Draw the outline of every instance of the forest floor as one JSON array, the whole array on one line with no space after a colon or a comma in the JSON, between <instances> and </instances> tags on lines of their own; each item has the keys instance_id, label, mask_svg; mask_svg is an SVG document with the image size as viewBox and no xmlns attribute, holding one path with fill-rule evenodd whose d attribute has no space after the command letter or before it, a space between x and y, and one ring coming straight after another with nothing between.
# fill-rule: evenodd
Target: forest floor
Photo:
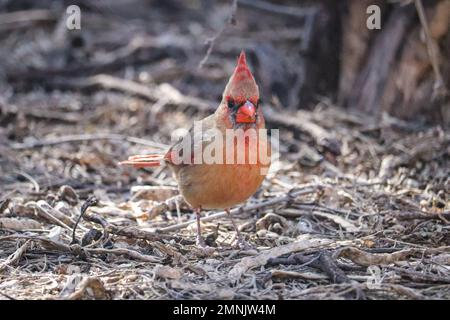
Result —
<instances>
[{"instance_id":1,"label":"forest floor","mask_svg":"<svg viewBox=\"0 0 450 320\"><path fill-rule=\"evenodd\" d=\"M388 116L374 117L342 109L324 99L311 110L285 110L276 100L262 105L269 127L280 129L280 156L260 189L234 216L242 233L253 248L242 251L234 246L235 234L230 220L215 212L205 212L202 225L209 245L216 249L207 254L195 245L195 215L177 195L176 183L167 167L137 170L118 166L117 162L131 155L162 151L169 145L172 133L179 128L186 128L214 110L240 49L244 47L255 54L262 51L249 43L270 35L253 31L252 40L223 32L230 44L217 44L204 69L196 68L207 52L198 35L200 26L192 22L186 30L175 27L172 20L155 17L147 26L138 22L125 24L113 15L99 15L95 13L85 14L85 30L81 35L71 36L51 14L40 25L1 33L0 56L7 57L0 64L0 227L0 299L440 299L450 299L450 129L402 121ZM223 6L210 16L227 17L229 6ZM282 36L286 47L292 46L292 32ZM188 25L180 18L177 25Z\"/></svg>"}]
</instances>

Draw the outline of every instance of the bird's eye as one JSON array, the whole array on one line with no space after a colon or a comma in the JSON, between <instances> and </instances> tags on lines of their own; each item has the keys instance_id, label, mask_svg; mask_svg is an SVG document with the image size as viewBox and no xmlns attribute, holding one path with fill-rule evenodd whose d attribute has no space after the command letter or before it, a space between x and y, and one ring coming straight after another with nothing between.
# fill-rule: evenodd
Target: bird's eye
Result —
<instances>
[{"instance_id":1,"label":"bird's eye","mask_svg":"<svg viewBox=\"0 0 450 320\"><path fill-rule=\"evenodd\" d=\"M235 105L234 100L230 99L227 101L227 103L229 108L231 109L235 107Z\"/></svg>"}]
</instances>

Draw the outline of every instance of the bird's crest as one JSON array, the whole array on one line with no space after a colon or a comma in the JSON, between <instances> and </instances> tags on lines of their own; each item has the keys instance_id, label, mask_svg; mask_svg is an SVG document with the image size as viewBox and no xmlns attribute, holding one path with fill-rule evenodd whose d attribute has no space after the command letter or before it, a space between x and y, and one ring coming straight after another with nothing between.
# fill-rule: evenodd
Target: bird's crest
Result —
<instances>
[{"instance_id":1,"label":"bird's crest","mask_svg":"<svg viewBox=\"0 0 450 320\"><path fill-rule=\"evenodd\" d=\"M245 53L242 50L238 59L236 67L224 91L224 98L231 97L236 101L243 99L243 101L250 99L259 99L259 90L254 78L247 64Z\"/></svg>"}]
</instances>

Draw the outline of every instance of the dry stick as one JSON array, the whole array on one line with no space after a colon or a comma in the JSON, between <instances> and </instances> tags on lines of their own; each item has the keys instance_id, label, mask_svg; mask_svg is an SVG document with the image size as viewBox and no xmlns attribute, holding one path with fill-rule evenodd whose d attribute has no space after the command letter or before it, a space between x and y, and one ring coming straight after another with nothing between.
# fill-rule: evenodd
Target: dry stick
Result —
<instances>
[{"instance_id":1,"label":"dry stick","mask_svg":"<svg viewBox=\"0 0 450 320\"><path fill-rule=\"evenodd\" d=\"M51 246L61 251L70 253L77 256L83 255L84 252L95 254L104 253L108 253L116 255L125 255L135 259L140 260L146 262L153 262L158 263L162 261L154 256L144 255L136 251L130 249L118 248L111 249L101 248L94 248L82 247L78 245L73 245L69 246L61 242L59 242L40 236L32 236L21 234L16 234L12 235L0 237L0 241L15 239L26 239L35 241L39 241L46 244Z\"/></svg>"},{"instance_id":2,"label":"dry stick","mask_svg":"<svg viewBox=\"0 0 450 320\"><path fill-rule=\"evenodd\" d=\"M443 283L450 284L450 277L446 277L433 274L425 274L421 272L410 270L403 269L398 267L390 267L390 269L394 270L402 275L402 277L406 277L416 282L420 282L431 283L429 282L438 283Z\"/></svg>"},{"instance_id":3,"label":"dry stick","mask_svg":"<svg viewBox=\"0 0 450 320\"><path fill-rule=\"evenodd\" d=\"M103 74L98 75L85 78L72 80L66 79L61 83L53 82L56 86L61 86L67 88L76 88L82 90L86 90L100 87L104 89L115 90L135 95L142 98L152 101L158 101L162 99L167 100L167 104L172 104L183 107L194 107L198 110L204 112L210 112L215 110L214 106L215 103L202 99L185 95L169 84L163 84L151 87L141 84L137 82Z\"/></svg>"},{"instance_id":4,"label":"dry stick","mask_svg":"<svg viewBox=\"0 0 450 320\"><path fill-rule=\"evenodd\" d=\"M167 56L169 54L173 56L177 49L179 54L182 49L175 41L170 45L158 43L158 39L151 38L147 40L144 38L139 37L134 39L128 44L112 53L101 61L81 63L70 65L63 67L29 70L22 72L13 69L8 72L8 78L12 81L43 81L46 83L52 83L52 81L47 82L47 80L52 80L57 77L70 77L79 76L85 74L95 74L103 72L108 72L120 69L131 64L148 63L152 61L159 60Z\"/></svg>"},{"instance_id":5,"label":"dry stick","mask_svg":"<svg viewBox=\"0 0 450 320\"><path fill-rule=\"evenodd\" d=\"M306 133L314 139L317 145L322 146L326 148L336 154L341 154L341 143L337 140L333 134L317 124L308 120L303 118L301 119L297 117L290 114L286 114L278 112L274 112L272 108L268 108L264 110L264 115L267 120L272 123L298 129L301 131Z\"/></svg>"},{"instance_id":6,"label":"dry stick","mask_svg":"<svg viewBox=\"0 0 450 320\"><path fill-rule=\"evenodd\" d=\"M338 266L336 262L333 258L330 253L326 251L321 251L320 254L319 258L320 268L322 271L326 273L333 283L347 283L351 282L350 280L342 270Z\"/></svg>"},{"instance_id":7,"label":"dry stick","mask_svg":"<svg viewBox=\"0 0 450 320\"><path fill-rule=\"evenodd\" d=\"M108 296L102 280L96 277L87 277L79 284L79 288L70 294L66 296L60 296L60 299L67 300L81 300L87 291L95 300L99 300L104 299Z\"/></svg>"},{"instance_id":8,"label":"dry stick","mask_svg":"<svg viewBox=\"0 0 450 320\"><path fill-rule=\"evenodd\" d=\"M317 216L325 218L332 221L343 228L348 232L357 232L361 229L348 220L335 214L330 213L326 209L318 207L300 204L296 206L302 210L308 211L306 212L294 209L284 209L287 211L278 213L280 216L289 217L297 217L306 215L307 216Z\"/></svg>"},{"instance_id":9,"label":"dry stick","mask_svg":"<svg viewBox=\"0 0 450 320\"><path fill-rule=\"evenodd\" d=\"M391 284L383 283L382 285L381 283L381 288L387 288L398 293L409 297L416 300L423 300L427 298L421 294L416 290L401 285L395 284Z\"/></svg>"},{"instance_id":10,"label":"dry stick","mask_svg":"<svg viewBox=\"0 0 450 320\"><path fill-rule=\"evenodd\" d=\"M414 254L416 250L412 249L407 249L398 251L391 253L369 253L359 249L355 247L346 247L339 250L335 253L335 258L343 257L348 259L357 264L365 266L380 265L387 265L399 261L405 260L409 257Z\"/></svg>"},{"instance_id":11,"label":"dry stick","mask_svg":"<svg viewBox=\"0 0 450 320\"><path fill-rule=\"evenodd\" d=\"M22 234L15 234L11 235L5 236L0 237L0 241L4 241L14 239L24 239L36 241L39 241L48 245L52 246L57 249L64 251L70 252L71 250L70 246L67 245L61 242L59 242L40 236L33 236Z\"/></svg>"},{"instance_id":12,"label":"dry stick","mask_svg":"<svg viewBox=\"0 0 450 320\"><path fill-rule=\"evenodd\" d=\"M26 251L30 243L30 240L28 240L12 254L1 264L0 265L0 272L2 272L7 266L15 263L20 260L20 259Z\"/></svg>"},{"instance_id":13,"label":"dry stick","mask_svg":"<svg viewBox=\"0 0 450 320\"><path fill-rule=\"evenodd\" d=\"M301 290L294 295L297 299L301 296L307 296L313 294L314 298L314 294L327 293L329 293L341 288L346 291L348 291L353 290L351 291L357 290L359 291L367 289L367 284L365 283L357 283L353 282L353 283L330 284L328 285L316 286ZM344 291L339 291L341 292L338 292L338 298L342 293ZM311 299L311 296L308 297Z\"/></svg>"},{"instance_id":14,"label":"dry stick","mask_svg":"<svg viewBox=\"0 0 450 320\"><path fill-rule=\"evenodd\" d=\"M27 109L21 106L17 106L12 104L8 104L10 105L3 106L3 112L7 114L11 114L15 115L22 114L26 116L26 117L30 117L52 121L58 121L72 123L77 123L80 121L80 117L79 113L71 112L62 112L54 111L50 112L44 111L37 109Z\"/></svg>"},{"instance_id":15,"label":"dry stick","mask_svg":"<svg viewBox=\"0 0 450 320\"><path fill-rule=\"evenodd\" d=\"M299 278L307 280L311 280L315 281L320 280L327 280L328 278L327 276L322 274L310 272L303 272L291 271L274 269L270 271L270 273L272 278L286 279L295 278Z\"/></svg>"},{"instance_id":16,"label":"dry stick","mask_svg":"<svg viewBox=\"0 0 450 320\"><path fill-rule=\"evenodd\" d=\"M415 4L419 17L421 24L425 34L426 40L426 44L429 57L434 71L435 77L434 96L437 93L444 94L444 96L447 92L442 76L441 72L439 68L438 57L438 50L437 46L435 42L431 37L426 16L424 10L423 5L421 0L415 0Z\"/></svg>"},{"instance_id":17,"label":"dry stick","mask_svg":"<svg viewBox=\"0 0 450 320\"><path fill-rule=\"evenodd\" d=\"M5 13L0 14L0 31L11 30L30 25L34 23L43 22L51 22L56 20L54 14L49 10L38 9L36 10L28 10Z\"/></svg>"},{"instance_id":18,"label":"dry stick","mask_svg":"<svg viewBox=\"0 0 450 320\"><path fill-rule=\"evenodd\" d=\"M85 90L99 87L104 89L115 90L135 95L142 98L153 102L163 99L167 99L167 104L171 104L180 107L190 107L204 113L214 112L216 103L202 99L185 95L169 84L165 84L151 87L129 80L119 78L102 74L81 79L70 80L65 78L62 83L53 82L54 85ZM265 108L264 113L267 122L301 131L312 137L316 143L338 154L340 153L340 142L328 131L315 123L305 120L299 121L296 117L289 113L282 114L271 111L271 108Z\"/></svg>"},{"instance_id":19,"label":"dry stick","mask_svg":"<svg viewBox=\"0 0 450 320\"><path fill-rule=\"evenodd\" d=\"M330 207L320 204L313 202L306 203L305 201L300 203L296 204L292 207L294 208L307 211L316 211L333 214L334 215L339 215L360 217L363 213L362 212L345 210ZM296 210L291 211L293 212L288 212L284 215L289 216L298 216L304 214ZM329 188L336 188L336 184L327 184ZM282 212L278 214L283 215Z\"/></svg>"},{"instance_id":20,"label":"dry stick","mask_svg":"<svg viewBox=\"0 0 450 320\"><path fill-rule=\"evenodd\" d=\"M286 264L290 265L295 264L302 264L298 267L310 266L318 269L324 272L333 283L340 283L351 282L350 280L334 260L330 253L324 250L322 250L319 254L314 257L310 256L306 256L301 254L293 254L286 258L274 258L270 259L267 263L269 265Z\"/></svg>"},{"instance_id":21,"label":"dry stick","mask_svg":"<svg viewBox=\"0 0 450 320\"><path fill-rule=\"evenodd\" d=\"M76 237L76 229L81 219L84 215L86 211L89 207L97 204L98 202L97 198L95 196L91 196L84 202L81 208L79 217L77 219L73 227L72 234L72 239L71 244L75 244L79 242L77 240Z\"/></svg>"},{"instance_id":22,"label":"dry stick","mask_svg":"<svg viewBox=\"0 0 450 320\"><path fill-rule=\"evenodd\" d=\"M229 277L232 282L238 281L247 270L267 264L269 260L287 254L313 248L324 248L332 245L335 246L349 245L353 241L333 241L329 239L312 238L307 234L306 234L299 237L295 242L265 250L253 257L245 257L230 270Z\"/></svg>"},{"instance_id":23,"label":"dry stick","mask_svg":"<svg viewBox=\"0 0 450 320\"><path fill-rule=\"evenodd\" d=\"M308 7L291 7L267 2L260 0L240 0L239 3L242 7L246 7L266 12L267 13L275 15L281 15L293 18L297 20L303 19L305 20L304 27L299 33L302 40L301 46L301 50L306 51L310 46L311 38L314 32L312 32L315 20L315 16L317 16L318 10L314 6Z\"/></svg>"},{"instance_id":24,"label":"dry stick","mask_svg":"<svg viewBox=\"0 0 450 320\"><path fill-rule=\"evenodd\" d=\"M105 232L134 239L142 239L150 241L157 241L162 239L166 237L155 232L151 232L143 230L133 227L119 227L111 224L107 221L98 215L94 214L90 214L88 215L84 215L84 219L90 222L96 223L101 225Z\"/></svg>"},{"instance_id":25,"label":"dry stick","mask_svg":"<svg viewBox=\"0 0 450 320\"><path fill-rule=\"evenodd\" d=\"M63 216L67 219L64 223L62 220L55 216L55 215L58 211L52 207L47 203L43 200L40 200L36 203L32 203L35 208L37 209L38 215L49 221L54 224L72 231L72 228L67 224L73 224L73 222L69 217L65 216Z\"/></svg>"},{"instance_id":26,"label":"dry stick","mask_svg":"<svg viewBox=\"0 0 450 320\"><path fill-rule=\"evenodd\" d=\"M156 204L148 211L147 215L147 219L151 220L152 219L161 214L164 212L170 211L174 209L178 210L177 211L178 216L180 216L180 212L179 203L180 202L184 203L185 202L182 196L180 195L176 195L174 196L169 198Z\"/></svg>"},{"instance_id":27,"label":"dry stick","mask_svg":"<svg viewBox=\"0 0 450 320\"><path fill-rule=\"evenodd\" d=\"M449 211L437 213L424 213L420 212L404 211L406 212L401 212L396 214L396 218L399 220L412 220L416 219L421 220L442 220L447 223L450 218L450 213Z\"/></svg>"},{"instance_id":28,"label":"dry stick","mask_svg":"<svg viewBox=\"0 0 450 320\"><path fill-rule=\"evenodd\" d=\"M198 69L201 69L204 65L210 56L212 52L216 40L222 35L226 28L228 24L234 25L236 24L235 17L237 9L238 2L237 0L233 0L231 7L230 15L229 15L227 23L220 29L218 33L211 38L207 40L208 48L206 53L204 57L199 64Z\"/></svg>"},{"instance_id":29,"label":"dry stick","mask_svg":"<svg viewBox=\"0 0 450 320\"><path fill-rule=\"evenodd\" d=\"M11 296L0 291L0 295L1 295L9 299L10 300L18 300L16 299Z\"/></svg>"},{"instance_id":30,"label":"dry stick","mask_svg":"<svg viewBox=\"0 0 450 320\"><path fill-rule=\"evenodd\" d=\"M160 263L162 260L155 257L147 255L144 255L136 251L124 248L115 248L111 249L101 248L90 248L88 249L90 253L110 253L120 255L125 255L140 261L156 263Z\"/></svg>"},{"instance_id":31,"label":"dry stick","mask_svg":"<svg viewBox=\"0 0 450 320\"><path fill-rule=\"evenodd\" d=\"M29 180L31 184L32 184L35 190L35 192L39 192L40 190L39 184L37 182L33 177L25 172L17 170L14 170L13 172L22 176Z\"/></svg>"},{"instance_id":32,"label":"dry stick","mask_svg":"<svg viewBox=\"0 0 450 320\"><path fill-rule=\"evenodd\" d=\"M35 148L65 143L76 142L90 141L99 140L114 140L127 141L133 143L144 145L155 148L165 149L169 146L135 137L130 137L118 134L101 134L88 134L70 135L28 143L15 143L11 144L11 148L17 150Z\"/></svg>"},{"instance_id":33,"label":"dry stick","mask_svg":"<svg viewBox=\"0 0 450 320\"><path fill-rule=\"evenodd\" d=\"M231 216L238 213L243 213L248 212L270 206L280 203L285 202L292 200L301 195L310 194L316 192L324 186L318 184L317 186L304 190L300 190L292 192L282 196L278 197L245 207L236 208L230 211ZM155 233L161 233L173 231L181 229L187 227L192 224L196 222L196 220L192 220L186 222L167 227L157 229ZM204 222L210 221L227 216L227 211L223 211L201 218L201 221Z\"/></svg>"},{"instance_id":34,"label":"dry stick","mask_svg":"<svg viewBox=\"0 0 450 320\"><path fill-rule=\"evenodd\" d=\"M286 6L267 2L260 0L239 0L239 4L244 7L244 6L250 8L255 9L269 13L274 14L294 17L295 18L303 18L317 11L314 7L302 7L302 8Z\"/></svg>"}]
</instances>

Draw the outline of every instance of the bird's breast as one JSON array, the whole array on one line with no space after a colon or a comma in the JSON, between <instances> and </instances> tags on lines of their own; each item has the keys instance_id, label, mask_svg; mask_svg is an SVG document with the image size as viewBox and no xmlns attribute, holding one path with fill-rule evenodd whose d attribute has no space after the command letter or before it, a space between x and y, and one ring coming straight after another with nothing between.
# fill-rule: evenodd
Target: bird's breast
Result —
<instances>
[{"instance_id":1,"label":"bird's breast","mask_svg":"<svg viewBox=\"0 0 450 320\"><path fill-rule=\"evenodd\" d=\"M262 152L266 152L266 159L262 159L261 155L257 154L261 143L267 143L259 140L256 146L245 142L244 146L238 144L234 144L234 158L231 163L226 161L226 155L229 151L224 143L223 149L224 158L222 163L205 164L205 163L179 167L175 171L181 194L190 205L195 208L201 207L205 209L222 209L231 207L244 202L255 193L264 179L270 164L270 149L265 145Z\"/></svg>"}]
</instances>

